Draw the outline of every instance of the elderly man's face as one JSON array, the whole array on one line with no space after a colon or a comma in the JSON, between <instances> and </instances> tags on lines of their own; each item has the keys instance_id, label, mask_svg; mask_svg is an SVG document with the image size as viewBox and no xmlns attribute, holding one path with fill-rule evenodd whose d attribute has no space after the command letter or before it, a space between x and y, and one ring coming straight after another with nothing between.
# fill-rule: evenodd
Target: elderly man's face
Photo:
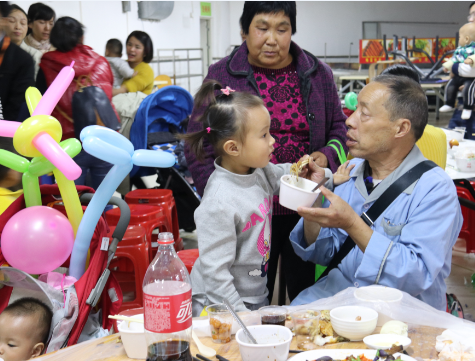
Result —
<instances>
[{"instance_id":1,"label":"elderly man's face","mask_svg":"<svg viewBox=\"0 0 475 361\"><path fill-rule=\"evenodd\" d=\"M389 115L384 105L390 96L389 89L384 85L376 82L372 82L365 86L358 96L358 103L357 110L347 119L346 124L349 129L347 135L348 139L346 143L352 156L369 160L373 160L384 159L385 155L394 145L395 136L397 132L398 122L390 122Z\"/></svg>"}]
</instances>

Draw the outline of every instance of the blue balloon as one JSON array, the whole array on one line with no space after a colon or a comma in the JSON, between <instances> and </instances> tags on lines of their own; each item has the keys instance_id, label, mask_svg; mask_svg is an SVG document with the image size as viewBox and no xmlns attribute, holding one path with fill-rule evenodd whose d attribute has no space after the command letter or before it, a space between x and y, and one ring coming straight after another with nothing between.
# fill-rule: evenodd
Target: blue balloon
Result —
<instances>
[{"instance_id":1,"label":"blue balloon","mask_svg":"<svg viewBox=\"0 0 475 361\"><path fill-rule=\"evenodd\" d=\"M169 153L162 151L148 150L143 149L135 151L132 157L132 161L134 165L139 166L151 167L164 168L168 168L173 166L176 162L175 156Z\"/></svg>"},{"instance_id":2,"label":"blue balloon","mask_svg":"<svg viewBox=\"0 0 475 361\"><path fill-rule=\"evenodd\" d=\"M134 147L132 143L126 138L119 133L109 128L104 127L102 126L95 125L91 126L88 126L83 129L80 134L80 140L83 142L86 138L90 136L94 136L112 145L124 150L132 156L134 152Z\"/></svg>"},{"instance_id":3,"label":"blue balloon","mask_svg":"<svg viewBox=\"0 0 475 361\"><path fill-rule=\"evenodd\" d=\"M133 165L163 168L167 168L175 165L175 158L172 154L165 152L146 150L141 149L134 152L133 147L128 139L116 132L104 127L98 126L90 126L83 129L80 136L83 143L83 149L88 153L96 157L114 165L99 186L87 208L78 229L71 256L69 271L70 275L78 279L84 274L87 255L91 240L100 217L110 199L124 178L129 174L132 169Z\"/></svg>"}]
</instances>

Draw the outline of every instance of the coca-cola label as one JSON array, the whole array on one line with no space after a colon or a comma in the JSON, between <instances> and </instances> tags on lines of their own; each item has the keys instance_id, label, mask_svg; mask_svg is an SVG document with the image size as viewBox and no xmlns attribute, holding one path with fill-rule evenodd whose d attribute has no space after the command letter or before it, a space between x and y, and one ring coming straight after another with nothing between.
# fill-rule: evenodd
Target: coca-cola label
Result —
<instances>
[{"instance_id":1,"label":"coca-cola label","mask_svg":"<svg viewBox=\"0 0 475 361\"><path fill-rule=\"evenodd\" d=\"M144 323L145 329L151 332L162 333L170 333L182 331L192 326L192 305L191 290L177 295L167 296L157 296L144 293Z\"/></svg>"}]
</instances>

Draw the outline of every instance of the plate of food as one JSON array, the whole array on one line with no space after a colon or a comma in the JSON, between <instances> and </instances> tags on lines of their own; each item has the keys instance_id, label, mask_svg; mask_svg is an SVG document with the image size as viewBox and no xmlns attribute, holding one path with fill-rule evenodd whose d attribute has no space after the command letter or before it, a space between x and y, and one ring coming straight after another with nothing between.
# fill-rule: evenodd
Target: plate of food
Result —
<instances>
[{"instance_id":1,"label":"plate of food","mask_svg":"<svg viewBox=\"0 0 475 361\"><path fill-rule=\"evenodd\" d=\"M383 351L379 350L353 349L320 349L318 350L313 350L304 352L297 354L290 359L292 361L375 361L393 361L397 360L402 361L416 361L415 359L407 355L399 353L394 353L390 350Z\"/></svg>"}]
</instances>

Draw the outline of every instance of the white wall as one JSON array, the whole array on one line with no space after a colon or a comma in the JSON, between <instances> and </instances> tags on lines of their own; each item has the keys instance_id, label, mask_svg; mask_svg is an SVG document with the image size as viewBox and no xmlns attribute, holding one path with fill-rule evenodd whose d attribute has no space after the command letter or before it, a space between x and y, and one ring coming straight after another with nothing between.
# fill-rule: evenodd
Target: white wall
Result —
<instances>
[{"instance_id":1,"label":"white wall","mask_svg":"<svg viewBox=\"0 0 475 361\"><path fill-rule=\"evenodd\" d=\"M429 28L434 30L428 34L413 34L419 37L426 36L435 37L436 35L449 37L453 37L460 26L466 22L470 2L454 1L439 1L433 2L413 1L297 1L297 31L293 39L298 45L318 56L324 56L324 44L327 43L327 55L348 55L350 42L353 42L352 55L358 55L358 41L362 36L362 21L379 21L434 22L454 22L454 25L434 25L428 24L417 27L399 24L395 26L382 26L388 31L387 36L392 37L394 31L398 31L399 36L413 36L412 32ZM230 27L231 34L230 41L233 45L240 43L238 19L241 15L244 1L232 1L230 5ZM405 29L410 29L408 34L404 34Z\"/></svg>"}]
</instances>

